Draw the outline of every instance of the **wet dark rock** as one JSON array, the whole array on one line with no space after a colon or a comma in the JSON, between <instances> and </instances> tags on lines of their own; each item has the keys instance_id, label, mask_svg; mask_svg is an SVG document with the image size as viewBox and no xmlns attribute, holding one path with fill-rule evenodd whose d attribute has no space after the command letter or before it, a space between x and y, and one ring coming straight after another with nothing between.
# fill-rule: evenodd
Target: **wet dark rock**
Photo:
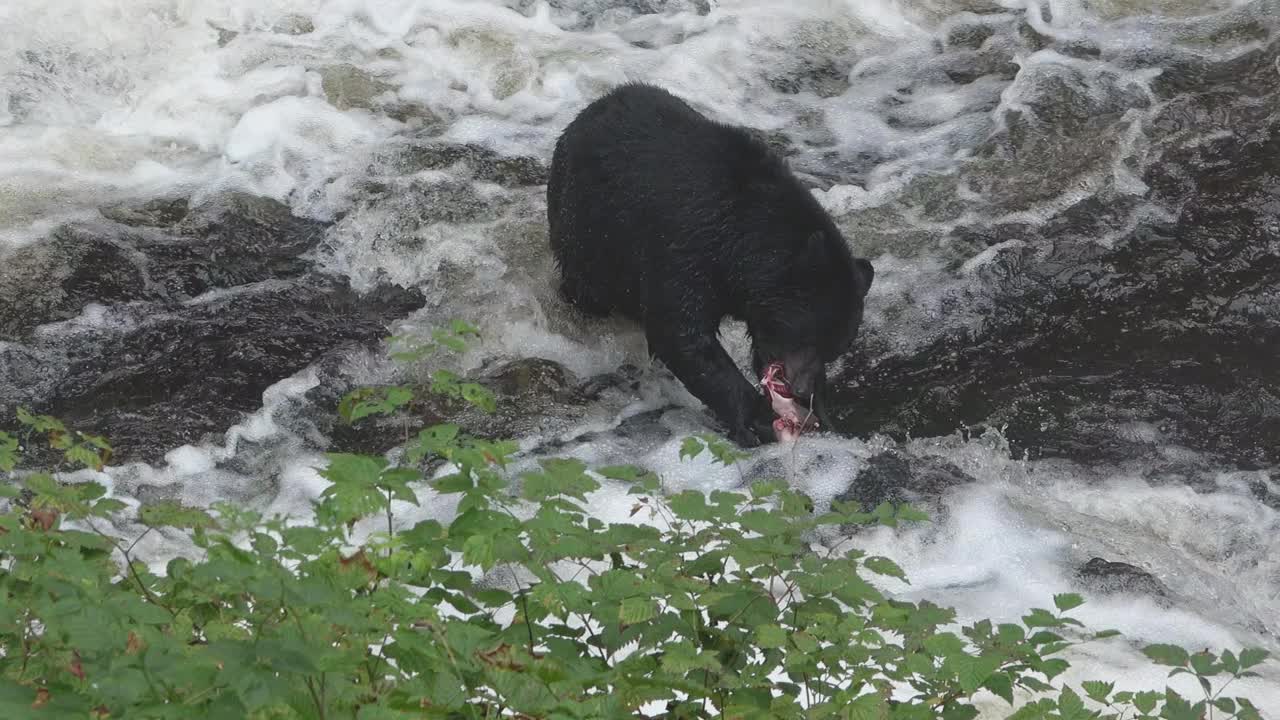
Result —
<instances>
[{"instance_id":1,"label":"wet dark rock","mask_svg":"<svg viewBox=\"0 0 1280 720\"><path fill-rule=\"evenodd\" d=\"M1101 49L1095 43L1085 40L1075 40L1068 42L1060 43L1056 45L1055 49L1064 55L1077 58L1098 58L1101 54Z\"/></svg>"},{"instance_id":2,"label":"wet dark rock","mask_svg":"<svg viewBox=\"0 0 1280 720\"><path fill-rule=\"evenodd\" d=\"M1223 90L1247 97L1257 97L1275 87L1278 81L1275 63L1280 50L1280 40L1273 40L1268 46L1245 51L1236 56L1223 60L1211 59L1196 53L1188 53L1172 57L1145 58L1139 55L1125 58L1126 64L1142 66L1158 63L1170 66L1170 71L1162 72L1152 83L1153 90L1161 97L1166 98L1185 93L1197 94Z\"/></svg>"},{"instance_id":3,"label":"wet dark rock","mask_svg":"<svg viewBox=\"0 0 1280 720\"><path fill-rule=\"evenodd\" d=\"M1018 28L1018 33L1029 49L1033 51L1038 51L1050 46L1053 42L1052 38L1041 33L1033 27L1028 22L1022 22Z\"/></svg>"},{"instance_id":4,"label":"wet dark rock","mask_svg":"<svg viewBox=\"0 0 1280 720\"><path fill-rule=\"evenodd\" d=\"M190 209L187 199L182 198L174 199L155 199L140 205L116 205L100 208L101 214L108 219L120 224L132 227L147 227L166 228L174 226L186 217Z\"/></svg>"},{"instance_id":5,"label":"wet dark rock","mask_svg":"<svg viewBox=\"0 0 1280 720\"><path fill-rule=\"evenodd\" d=\"M883 502L933 502L951 488L974 482L973 478L951 463L936 457L912 457L895 450L889 450L871 457L846 490L835 498L840 501L857 503L865 510L871 510Z\"/></svg>"},{"instance_id":6,"label":"wet dark rock","mask_svg":"<svg viewBox=\"0 0 1280 720\"><path fill-rule=\"evenodd\" d=\"M834 185L843 184L865 186L867 179L876 166L885 160L885 157L873 152L860 152L856 154L842 154L832 151L806 153L788 161L794 171L815 186L827 189Z\"/></svg>"},{"instance_id":7,"label":"wet dark rock","mask_svg":"<svg viewBox=\"0 0 1280 720\"><path fill-rule=\"evenodd\" d=\"M971 23L958 24L950 29L947 34L945 43L948 48L965 48L975 50L979 49L988 38L995 34L996 28L986 23L975 22Z\"/></svg>"},{"instance_id":8,"label":"wet dark rock","mask_svg":"<svg viewBox=\"0 0 1280 720\"><path fill-rule=\"evenodd\" d=\"M177 236L140 236L134 239L135 246L147 256L150 280L172 300L187 300L213 289L232 287L266 280L298 277L310 269L310 261L303 256L322 240L326 226L322 223L293 216L286 207L269 199L236 193L227 195L191 211L175 229Z\"/></svg>"},{"instance_id":9,"label":"wet dark rock","mask_svg":"<svg viewBox=\"0 0 1280 720\"><path fill-rule=\"evenodd\" d=\"M21 340L39 325L66 320L80 314L89 302L108 306L135 301L182 302L208 291L272 279L295 277L307 271L310 263L301 256L316 246L323 237L324 224L291 216L287 208L271 200L232 193L190 210L184 200L155 201L138 207L119 206L103 209L103 215L121 224L77 224L59 227L47 239L19 248L0 261L0 339Z\"/></svg>"},{"instance_id":10,"label":"wet dark rock","mask_svg":"<svg viewBox=\"0 0 1280 720\"><path fill-rule=\"evenodd\" d=\"M358 294L336 279L315 276L277 287L233 293L201 303L189 304L160 313L143 325L88 347L71 351L71 363L49 396L41 398L34 409L63 419L69 426L107 436L115 447L118 460L154 462L177 445L219 439L228 427L261 407L263 390L300 370L343 342L371 343L385 336L387 324L419 307L422 301L419 293L386 287L365 295ZM0 417L13 417L12 408L0 408Z\"/></svg>"},{"instance_id":11,"label":"wet dark rock","mask_svg":"<svg viewBox=\"0 0 1280 720\"><path fill-rule=\"evenodd\" d=\"M793 94L811 92L823 98L838 97L849 89L849 74L852 68L852 62L826 57L799 57L789 64L783 71L768 78L769 85L780 93Z\"/></svg>"},{"instance_id":12,"label":"wet dark rock","mask_svg":"<svg viewBox=\"0 0 1280 720\"><path fill-rule=\"evenodd\" d=\"M457 144L429 141L413 141L384 152L375 158L373 169L386 169L401 174L410 174L427 170L443 170L462 165L468 170L472 179L491 182L505 186L524 186L546 184L547 168L540 159L524 156L503 156L490 149L471 144Z\"/></svg>"},{"instance_id":13,"label":"wet dark rock","mask_svg":"<svg viewBox=\"0 0 1280 720\"><path fill-rule=\"evenodd\" d=\"M385 335L388 324L422 305L420 293L388 286L358 295L341 279L315 273L307 255L324 236L325 224L293 216L285 206L268 199L232 192L191 208L182 199L103 208L104 222L63 226L45 239L12 252L0 266L0 425L7 428L19 403L59 417L73 427L107 436L117 448L117 459L155 461L175 446L217 437L244 415L261 407L263 390L347 343L365 345ZM97 307L86 322L50 324L79 317L91 303Z\"/></svg>"},{"instance_id":14,"label":"wet dark rock","mask_svg":"<svg viewBox=\"0 0 1280 720\"><path fill-rule=\"evenodd\" d=\"M1148 572L1128 563L1109 561L1099 557L1094 557L1076 570L1076 577L1087 590L1105 595L1122 594L1131 594L1146 595L1167 602L1169 598L1169 592L1165 585Z\"/></svg>"},{"instance_id":15,"label":"wet dark rock","mask_svg":"<svg viewBox=\"0 0 1280 720\"><path fill-rule=\"evenodd\" d=\"M19 341L39 325L65 320L79 315L87 304L121 302L145 298L150 294L146 286L145 258L119 238L83 226L69 226L58 229L46 240L27 245L0 257L0 340Z\"/></svg>"},{"instance_id":16,"label":"wet dark rock","mask_svg":"<svg viewBox=\"0 0 1280 720\"><path fill-rule=\"evenodd\" d=\"M993 297L981 329L950 333L918 352L856 359L834 385L837 424L851 433L887 432L897 437L946 435L963 426L1004 425L1015 453L1096 463L1149 456L1168 444L1189 448L1247 470L1280 464L1280 365L1273 359L1280 340L1277 303L1280 269L1280 117L1273 113L1228 128L1236 141L1205 149L1196 137L1176 136L1154 142L1162 155L1146 176L1155 196L1173 207L1174 222L1143 220L1129 230L1136 206L1115 198L1095 198L1066 211L1042 226L1017 230L1027 245L1010 249L982 270ZM1110 247L1094 241L1102 237L1116 238ZM1006 230L993 229L990 240L998 240Z\"/></svg>"},{"instance_id":17,"label":"wet dark rock","mask_svg":"<svg viewBox=\"0 0 1280 720\"><path fill-rule=\"evenodd\" d=\"M974 51L953 52L946 56L943 71L949 81L958 85L970 84L981 78L991 76L1007 81L1015 77L1019 68L1011 56L995 51L978 52Z\"/></svg>"}]
</instances>

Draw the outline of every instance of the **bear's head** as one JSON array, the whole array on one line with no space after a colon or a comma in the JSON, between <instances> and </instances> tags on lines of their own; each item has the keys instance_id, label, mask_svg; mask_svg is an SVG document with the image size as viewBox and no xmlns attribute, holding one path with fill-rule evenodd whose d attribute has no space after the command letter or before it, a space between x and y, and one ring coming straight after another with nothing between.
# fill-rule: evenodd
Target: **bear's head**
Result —
<instances>
[{"instance_id":1,"label":"bear's head","mask_svg":"<svg viewBox=\"0 0 1280 720\"><path fill-rule=\"evenodd\" d=\"M849 350L857 336L863 319L863 303L874 279L874 268L868 259L854 257L842 235L834 228L809 235L801 245L801 249L775 265L773 279L775 291L755 302L755 317L748 323L753 343L753 366L757 379L770 363L781 362L791 390L797 399L816 410L814 400L820 401L824 389L827 365Z\"/></svg>"}]
</instances>

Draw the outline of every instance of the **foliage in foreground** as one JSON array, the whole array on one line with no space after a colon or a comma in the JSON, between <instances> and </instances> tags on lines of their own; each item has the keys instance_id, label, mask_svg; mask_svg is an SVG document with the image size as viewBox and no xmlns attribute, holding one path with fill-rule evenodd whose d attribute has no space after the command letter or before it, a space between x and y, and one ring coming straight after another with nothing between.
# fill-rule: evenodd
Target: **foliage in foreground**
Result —
<instances>
[{"instance_id":1,"label":"foliage in foreground","mask_svg":"<svg viewBox=\"0 0 1280 720\"><path fill-rule=\"evenodd\" d=\"M979 698L1004 698L1010 719L1162 718L1168 720L1263 717L1249 701L1221 691L1267 658L1263 650L1191 653L1163 644L1144 649L1153 661L1198 678L1204 697L1185 699L1171 689L1134 693L1100 680L1073 689L1054 682L1069 667L1062 650L1116 633L1090 633L1066 613L1083 603L1076 594L1054 596L1054 609L1033 609L1018 623L956 626L954 611L925 602L911 603L888 598L872 581L876 575L906 579L893 561L857 551L818 552L809 540L820 527L924 521L911 508L883 505L870 512L842 506L817 514L808 499L779 482L756 483L748 493L663 493L660 478L638 467L587 468L575 459L549 459L522 475L508 472L515 446L467 437L451 424L421 431L399 464L381 457L335 454L322 472L332 484L315 505L315 523L302 526L222 504L207 511L165 503L131 509L93 482L60 485L50 474L18 472L19 439L0 433L0 492L11 499L0 525L0 717L192 718L630 718L645 713L664 718L847 718L853 720L966 720ZM158 575L132 557L133 547L101 529L126 514L152 532L186 536L200 551L196 560L175 559ZM22 413L26 444L44 437L76 464L100 469L110 450L104 440L69 431L53 418ZM601 488L600 477L630 485L628 523L605 524L585 512L586 496ZM458 506L453 522L399 523L394 500L415 506L423 483ZM405 387L362 391L344 400L345 417L394 412L413 398ZM728 445L711 437L686 441L680 454L736 459ZM443 390L489 407L490 395L443 375ZM443 468L426 480L423 467Z\"/></svg>"}]
</instances>

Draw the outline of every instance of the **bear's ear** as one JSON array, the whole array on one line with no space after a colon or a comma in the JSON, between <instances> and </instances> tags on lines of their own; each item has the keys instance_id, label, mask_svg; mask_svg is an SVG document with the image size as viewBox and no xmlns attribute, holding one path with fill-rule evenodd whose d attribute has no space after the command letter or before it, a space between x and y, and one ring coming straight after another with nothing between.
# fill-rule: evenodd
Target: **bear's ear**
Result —
<instances>
[{"instance_id":1,"label":"bear's ear","mask_svg":"<svg viewBox=\"0 0 1280 720\"><path fill-rule=\"evenodd\" d=\"M860 285L861 294L864 298L869 291L873 282L875 273L874 268L871 262L864 258L856 258L854 263L855 269L861 276L862 282Z\"/></svg>"}]
</instances>

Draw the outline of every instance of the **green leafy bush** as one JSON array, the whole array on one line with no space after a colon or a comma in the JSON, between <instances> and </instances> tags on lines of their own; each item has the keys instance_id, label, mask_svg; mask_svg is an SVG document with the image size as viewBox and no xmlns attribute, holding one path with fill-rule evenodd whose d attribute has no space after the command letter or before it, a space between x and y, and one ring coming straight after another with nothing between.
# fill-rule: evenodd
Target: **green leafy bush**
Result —
<instances>
[{"instance_id":1,"label":"green leafy bush","mask_svg":"<svg viewBox=\"0 0 1280 720\"><path fill-rule=\"evenodd\" d=\"M1204 697L1186 700L1174 691L1120 692L1101 680L1070 689L1054 682L1069 666L1060 655L1068 646L1116 634L1087 632L1068 613L1083 602L1076 594L1056 595L1053 609L1031 609L1018 624L979 623L956 628L954 611L933 604L895 601L874 585L876 575L907 579L891 560L849 549L816 553L809 540L818 527L922 522L925 516L905 506L837 507L817 514L810 500L781 482L756 483L748 492L664 493L660 477L632 465L590 469L575 459L548 459L519 476L510 471L515 445L474 438L447 424L419 432L398 464L379 457L334 453L321 473L330 481L308 526L222 504L206 510L167 503L140 507L136 520L151 530L185 533L202 553L196 559L175 559L158 575L131 555L133 547L98 527L127 508L96 483L60 484L49 474L18 471L21 448L42 437L64 452L67 464L98 468L110 457L106 441L70 432L54 419L23 413L24 442L0 432L0 491L10 500L0 524L0 718L556 718L847 718L853 720L960 720L976 717L975 698L1003 697L1012 719L1161 718L1168 720L1263 717L1247 699L1223 695L1220 689L1266 659L1263 650L1193 654L1164 644L1145 648L1151 660L1199 678ZM459 502L452 522L397 523L393 501L418 502L414 487L423 483ZM586 513L586 500L603 478L631 485L631 523L606 524ZM412 400L409 388L357 392L343 401L344 418L396 412ZM684 442L682 457L709 453L726 465L739 458L731 445L708 435ZM442 386L481 407L491 407L492 397L449 376ZM355 524L368 517L385 529L361 537ZM424 467L444 468L428 480Z\"/></svg>"}]
</instances>

